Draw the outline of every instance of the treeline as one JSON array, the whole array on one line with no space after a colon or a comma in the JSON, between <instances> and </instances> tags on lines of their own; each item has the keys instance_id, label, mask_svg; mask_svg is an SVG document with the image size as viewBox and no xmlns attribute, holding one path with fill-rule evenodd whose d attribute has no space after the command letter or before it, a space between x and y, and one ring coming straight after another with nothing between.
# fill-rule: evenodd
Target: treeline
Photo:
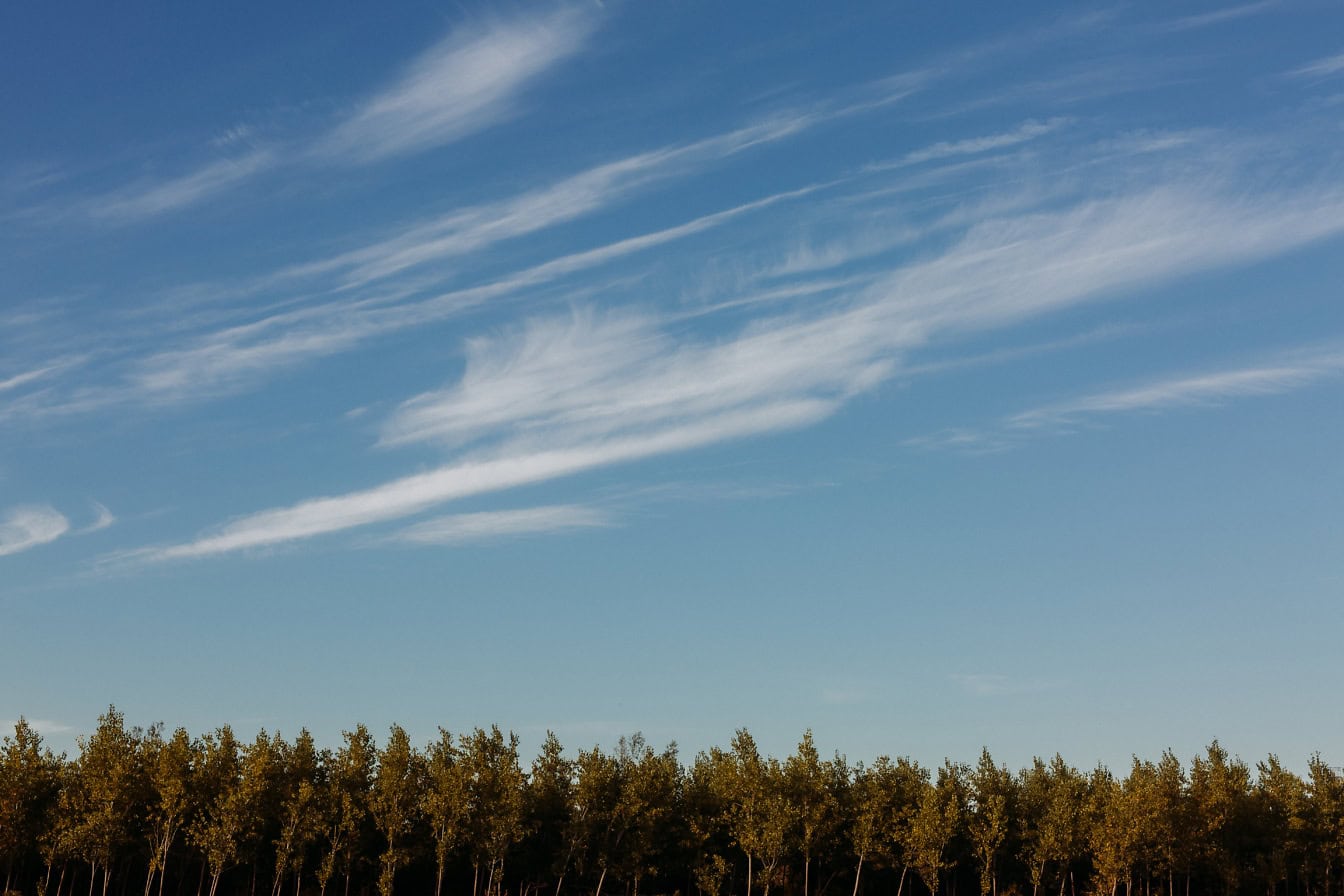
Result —
<instances>
[{"instance_id":1,"label":"treeline","mask_svg":"<svg viewBox=\"0 0 1344 896\"><path fill-rule=\"evenodd\" d=\"M527 769L520 760L517 738L494 727L454 737L446 731L420 749L395 725L381 745L360 725L335 750L319 749L305 730L291 741L264 731L245 744L227 727L196 737L183 730L129 728L111 707L73 758L53 754L23 719L0 746L0 864L6 892L47 896L203 896L403 893L514 896L681 894L688 896L1026 896L1176 896L1180 894L1330 896L1344 862L1344 779L1315 756L1304 780L1271 756L1252 770L1214 742L1187 767L1169 751L1155 763L1136 759L1121 778L1103 767L1081 772L1057 756L1013 772L983 752L977 763L926 768L907 758L851 765L842 756L822 759L806 733L794 754L782 760L761 755L747 730L683 766L674 745L658 752L637 735L568 758L552 734Z\"/></svg>"}]
</instances>

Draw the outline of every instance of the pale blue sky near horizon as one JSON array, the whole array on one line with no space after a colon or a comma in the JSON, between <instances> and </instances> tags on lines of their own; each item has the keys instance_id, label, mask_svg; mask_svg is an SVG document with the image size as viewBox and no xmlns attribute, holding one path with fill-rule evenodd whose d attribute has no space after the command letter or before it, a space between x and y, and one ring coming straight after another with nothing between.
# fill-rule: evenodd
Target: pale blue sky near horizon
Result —
<instances>
[{"instance_id":1,"label":"pale blue sky near horizon","mask_svg":"<svg viewBox=\"0 0 1344 896\"><path fill-rule=\"evenodd\" d=\"M1081 767L1174 750L1186 760L1214 738L1251 763L1271 752L1300 769L1314 750L1344 764L1344 720L1333 710L1344 664L1344 7L1323 0L1066 4L647 4L622 2L219 8L25 7L0 12L0 681L0 720L35 719L55 747L70 750L111 702L133 723L312 731L326 745L358 721L380 734L397 721L417 739L494 723L519 732L529 756L551 728L572 751L636 731L694 754L747 725L767 752L785 755L809 726L823 752L973 760L983 745L1014 768L1057 751Z\"/></svg>"}]
</instances>

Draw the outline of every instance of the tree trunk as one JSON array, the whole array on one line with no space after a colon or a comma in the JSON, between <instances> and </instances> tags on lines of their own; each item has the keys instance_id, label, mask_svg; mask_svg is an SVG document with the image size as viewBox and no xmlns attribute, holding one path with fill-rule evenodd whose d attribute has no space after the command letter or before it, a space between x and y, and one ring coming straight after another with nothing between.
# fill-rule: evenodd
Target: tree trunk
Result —
<instances>
[{"instance_id":1,"label":"tree trunk","mask_svg":"<svg viewBox=\"0 0 1344 896\"><path fill-rule=\"evenodd\" d=\"M859 889L861 876L861 872L864 860L864 855L860 854L858 863L857 863L852 895L857 896Z\"/></svg>"},{"instance_id":2,"label":"tree trunk","mask_svg":"<svg viewBox=\"0 0 1344 896\"><path fill-rule=\"evenodd\" d=\"M909 866L907 865L903 865L902 873L899 882L896 896L902 896L905 881Z\"/></svg>"},{"instance_id":3,"label":"tree trunk","mask_svg":"<svg viewBox=\"0 0 1344 896\"><path fill-rule=\"evenodd\" d=\"M441 896L441 889L444 870L444 861L439 861L438 865L435 888L435 896Z\"/></svg>"},{"instance_id":4,"label":"tree trunk","mask_svg":"<svg viewBox=\"0 0 1344 896\"><path fill-rule=\"evenodd\" d=\"M602 888L607 872L605 865L601 872L594 896L601 896Z\"/></svg>"},{"instance_id":5,"label":"tree trunk","mask_svg":"<svg viewBox=\"0 0 1344 896\"><path fill-rule=\"evenodd\" d=\"M556 884L554 891L554 896L560 896L561 889L565 876L565 872L562 872L559 877Z\"/></svg>"},{"instance_id":6,"label":"tree trunk","mask_svg":"<svg viewBox=\"0 0 1344 896\"><path fill-rule=\"evenodd\" d=\"M809 891L810 867L810 854L805 854L804 878L803 887L803 896L810 896Z\"/></svg>"},{"instance_id":7,"label":"tree trunk","mask_svg":"<svg viewBox=\"0 0 1344 896\"><path fill-rule=\"evenodd\" d=\"M748 851L747 856L747 896L751 896L752 890L752 856Z\"/></svg>"}]
</instances>

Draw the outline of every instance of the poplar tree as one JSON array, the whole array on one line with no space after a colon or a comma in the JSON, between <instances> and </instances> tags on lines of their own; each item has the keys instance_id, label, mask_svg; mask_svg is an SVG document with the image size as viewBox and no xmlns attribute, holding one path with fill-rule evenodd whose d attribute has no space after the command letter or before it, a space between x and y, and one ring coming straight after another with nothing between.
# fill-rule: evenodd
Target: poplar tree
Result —
<instances>
[{"instance_id":1,"label":"poplar tree","mask_svg":"<svg viewBox=\"0 0 1344 896\"><path fill-rule=\"evenodd\" d=\"M60 794L60 766L64 757L57 757L43 747L42 736L21 716L15 725L13 736L6 735L0 743L0 859L5 867L4 892L10 891L15 866L23 861L47 835L46 827L50 822Z\"/></svg>"},{"instance_id":2,"label":"poplar tree","mask_svg":"<svg viewBox=\"0 0 1344 896\"><path fill-rule=\"evenodd\" d=\"M388 740L379 754L369 802L372 817L386 843L381 856L378 886L381 896L393 896L395 875L409 860L407 841L419 813L418 795L423 787L423 761L412 745L404 729L394 723L391 727Z\"/></svg>"},{"instance_id":3,"label":"poplar tree","mask_svg":"<svg viewBox=\"0 0 1344 896\"><path fill-rule=\"evenodd\" d=\"M348 896L350 881L369 814L368 806L377 753L373 739L365 726L359 724L354 731L342 732L343 744L331 758L327 776L323 815L325 847L317 871L321 896L325 896L331 878L339 871L343 872L345 885L344 892Z\"/></svg>"},{"instance_id":4,"label":"poplar tree","mask_svg":"<svg viewBox=\"0 0 1344 896\"><path fill-rule=\"evenodd\" d=\"M909 832L911 865L930 892L935 896L939 893L942 873L948 866L947 850L953 838L962 830L966 801L965 771L962 766L945 761L938 771L936 782L922 793L919 807L911 822Z\"/></svg>"},{"instance_id":5,"label":"poplar tree","mask_svg":"<svg viewBox=\"0 0 1344 896\"><path fill-rule=\"evenodd\" d=\"M574 857L571 839L567 836L570 825L570 812L574 786L574 763L565 757L561 743L553 732L547 731L541 750L532 764L526 787L524 828L525 834L523 847L533 869L540 875L548 875L555 880L554 896L558 896L566 873Z\"/></svg>"},{"instance_id":6,"label":"poplar tree","mask_svg":"<svg viewBox=\"0 0 1344 896\"><path fill-rule=\"evenodd\" d=\"M144 892L146 896L150 896L157 879L158 893L162 896L169 855L189 818L196 794L194 776L199 750L186 730L180 726L167 741L163 739L161 725L150 726L141 742L142 761L147 773L149 785L149 797L146 828L150 857Z\"/></svg>"},{"instance_id":7,"label":"poplar tree","mask_svg":"<svg viewBox=\"0 0 1344 896\"><path fill-rule=\"evenodd\" d=\"M977 764L969 776L971 810L967 820L968 831L976 858L980 866L980 889L982 896L997 896L998 888L997 861L1008 834L1013 810L1014 778L1007 768L996 766L987 748L983 748Z\"/></svg>"},{"instance_id":8,"label":"poplar tree","mask_svg":"<svg viewBox=\"0 0 1344 896\"><path fill-rule=\"evenodd\" d=\"M79 739L80 756L69 785L62 793L61 810L74 818L71 842L72 850L91 866L89 892L93 893L97 871L102 870L102 892L106 895L115 863L133 838L135 818L134 813L143 792L137 742L140 732L126 729L123 715L110 705L107 713L99 717L97 729L89 737Z\"/></svg>"},{"instance_id":9,"label":"poplar tree","mask_svg":"<svg viewBox=\"0 0 1344 896\"><path fill-rule=\"evenodd\" d=\"M803 859L804 870L802 896L811 896L810 873L813 856L819 844L835 830L839 819L839 800L835 790L835 780L830 763L822 762L814 745L812 731L807 729L794 754L787 760L784 768L788 797L796 811L799 826L798 843Z\"/></svg>"},{"instance_id":10,"label":"poplar tree","mask_svg":"<svg viewBox=\"0 0 1344 896\"><path fill-rule=\"evenodd\" d=\"M300 891L305 861L309 847L321 836L324 826L322 798L325 790L321 757L308 730L302 728L293 745L282 752L283 767L280 771L279 798L279 830L275 842L275 871L272 889L273 896L279 896L285 876L293 875L296 896Z\"/></svg>"},{"instance_id":11,"label":"poplar tree","mask_svg":"<svg viewBox=\"0 0 1344 896\"><path fill-rule=\"evenodd\" d=\"M463 746L467 773L469 806L476 821L474 846L476 854L487 861L486 895L501 894L503 889L504 863L510 848L522 838L522 805L525 782L518 755L518 737L511 731L507 739L496 725L488 732L477 728Z\"/></svg>"},{"instance_id":12,"label":"poplar tree","mask_svg":"<svg viewBox=\"0 0 1344 896\"><path fill-rule=\"evenodd\" d=\"M1242 874L1238 841L1243 829L1243 819L1250 790L1250 775L1248 767L1238 759L1232 759L1216 739L1206 749L1204 756L1197 756L1192 763L1190 775L1190 794L1198 823L1192 833L1206 868L1222 884L1223 892L1229 896L1236 890Z\"/></svg>"},{"instance_id":13,"label":"poplar tree","mask_svg":"<svg viewBox=\"0 0 1344 896\"><path fill-rule=\"evenodd\" d=\"M424 788L420 798L420 810L429 825L436 865L435 896L441 896L444 872L452 851L464 837L469 811L467 787L461 754L448 731L440 727L438 738L429 745L425 753L425 771Z\"/></svg>"},{"instance_id":14,"label":"poplar tree","mask_svg":"<svg viewBox=\"0 0 1344 896\"><path fill-rule=\"evenodd\" d=\"M203 874L208 871L210 879L209 896L216 896L220 877L238 862L241 841L248 823L248 805L242 786L240 747L230 727L226 725L202 738L196 786L201 800L201 808L195 820L189 827L189 836L203 854Z\"/></svg>"}]
</instances>

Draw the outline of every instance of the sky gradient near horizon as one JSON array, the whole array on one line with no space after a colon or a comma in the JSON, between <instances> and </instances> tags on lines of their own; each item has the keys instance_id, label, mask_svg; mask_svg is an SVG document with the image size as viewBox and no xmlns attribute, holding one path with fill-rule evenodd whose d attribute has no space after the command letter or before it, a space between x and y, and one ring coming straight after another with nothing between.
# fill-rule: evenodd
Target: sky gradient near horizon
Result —
<instances>
[{"instance_id":1,"label":"sky gradient near horizon","mask_svg":"<svg viewBox=\"0 0 1344 896\"><path fill-rule=\"evenodd\" d=\"M0 13L0 675L0 720L27 716L64 750L113 702L134 722L312 731L325 744L356 722L405 725L415 739L498 721L534 749L549 728L572 750L636 731L693 753L748 725L766 751L785 754L810 726L822 751L973 759L982 744L1013 766L1056 750L1081 766L1174 749L1185 759L1214 738L1249 760L1273 751L1297 768L1317 749L1341 765L1344 606L1344 7L1320 0L1236 4L822 4L606 3L122 9L26 7Z\"/></svg>"}]
</instances>

